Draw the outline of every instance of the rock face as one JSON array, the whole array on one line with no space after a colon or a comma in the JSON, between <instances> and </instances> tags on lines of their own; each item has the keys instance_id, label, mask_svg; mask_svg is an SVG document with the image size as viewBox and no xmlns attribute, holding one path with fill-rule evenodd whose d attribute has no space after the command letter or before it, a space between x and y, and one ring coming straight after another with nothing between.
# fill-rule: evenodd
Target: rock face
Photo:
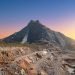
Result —
<instances>
[{"instance_id":1,"label":"rock face","mask_svg":"<svg viewBox=\"0 0 75 75\"><path fill-rule=\"evenodd\" d=\"M33 49L35 48L26 46L22 47L11 47L7 46L9 47L0 47L0 75L75 75L75 51L69 52L65 52L67 53L63 54L62 51L60 51L60 49L55 46L54 48L53 46L53 49L50 47L52 50L51 52L48 48L44 48L43 46L43 49L41 45L40 48L42 48L38 50L37 48L35 51ZM37 47L39 47L38 45Z\"/></svg>"},{"instance_id":2,"label":"rock face","mask_svg":"<svg viewBox=\"0 0 75 75\"><path fill-rule=\"evenodd\" d=\"M62 48L71 49L75 49L74 47L75 45L75 41L67 37L61 33L60 32L56 32L48 28L43 25L38 21L30 21L28 25L20 31L15 33L14 34L9 36L9 37L3 39L3 41L8 42L19 42L23 44L27 42L32 43L41 42L45 42L52 43L52 44L60 46Z\"/></svg>"}]
</instances>

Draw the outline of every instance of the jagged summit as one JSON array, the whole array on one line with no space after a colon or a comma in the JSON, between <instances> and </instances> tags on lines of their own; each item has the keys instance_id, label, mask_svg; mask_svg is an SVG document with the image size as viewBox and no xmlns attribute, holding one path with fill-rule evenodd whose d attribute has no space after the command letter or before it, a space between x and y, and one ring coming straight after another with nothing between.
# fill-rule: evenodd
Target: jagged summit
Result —
<instances>
[{"instance_id":1,"label":"jagged summit","mask_svg":"<svg viewBox=\"0 0 75 75\"><path fill-rule=\"evenodd\" d=\"M40 27L45 27L45 26L41 24L39 20L33 21L35 20L31 20L28 24L27 27L39 26Z\"/></svg>"},{"instance_id":2,"label":"jagged summit","mask_svg":"<svg viewBox=\"0 0 75 75\"><path fill-rule=\"evenodd\" d=\"M23 44L27 42L31 43L42 42L48 42L59 46L63 48L69 48L73 45L71 44L75 44L75 41L67 37L61 33L60 32L56 32L48 28L40 23L39 20L34 21L32 20L31 20L26 27L19 31L19 32L12 34L14 35L8 36L8 37L3 39L3 41L8 42L19 42Z\"/></svg>"},{"instance_id":3,"label":"jagged summit","mask_svg":"<svg viewBox=\"0 0 75 75\"><path fill-rule=\"evenodd\" d=\"M31 20L29 23L29 24L34 23L40 23L40 21L39 20L33 21L35 20Z\"/></svg>"}]
</instances>

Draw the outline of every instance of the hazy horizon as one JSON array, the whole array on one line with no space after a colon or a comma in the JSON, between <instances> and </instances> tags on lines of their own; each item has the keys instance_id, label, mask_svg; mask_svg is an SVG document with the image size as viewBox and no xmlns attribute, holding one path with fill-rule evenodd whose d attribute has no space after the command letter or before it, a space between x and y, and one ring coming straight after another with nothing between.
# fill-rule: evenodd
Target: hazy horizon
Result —
<instances>
[{"instance_id":1,"label":"hazy horizon","mask_svg":"<svg viewBox=\"0 0 75 75\"><path fill-rule=\"evenodd\" d=\"M12 1L8 0L0 0L0 38L3 38L8 36L20 30L26 26L30 20L38 20L44 25L45 25L51 29L62 33L69 37L73 39L75 39L75 1L73 0L10 0Z\"/></svg>"}]
</instances>

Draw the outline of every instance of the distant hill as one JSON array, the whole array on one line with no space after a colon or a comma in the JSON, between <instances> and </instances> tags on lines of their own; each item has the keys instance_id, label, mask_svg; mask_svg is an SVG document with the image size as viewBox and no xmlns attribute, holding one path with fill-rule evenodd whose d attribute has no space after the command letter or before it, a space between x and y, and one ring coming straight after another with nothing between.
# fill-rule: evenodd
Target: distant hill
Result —
<instances>
[{"instance_id":1,"label":"distant hill","mask_svg":"<svg viewBox=\"0 0 75 75\"><path fill-rule=\"evenodd\" d=\"M44 42L51 43L55 45L59 46L64 49L66 48L67 49L75 49L74 46L75 48L75 40L72 39L59 32L54 31L41 24L38 20L36 21L31 20L27 26L18 32L15 33L3 39L4 42L13 42L11 43L15 42L19 42L23 44L27 42L30 43Z\"/></svg>"}]
</instances>

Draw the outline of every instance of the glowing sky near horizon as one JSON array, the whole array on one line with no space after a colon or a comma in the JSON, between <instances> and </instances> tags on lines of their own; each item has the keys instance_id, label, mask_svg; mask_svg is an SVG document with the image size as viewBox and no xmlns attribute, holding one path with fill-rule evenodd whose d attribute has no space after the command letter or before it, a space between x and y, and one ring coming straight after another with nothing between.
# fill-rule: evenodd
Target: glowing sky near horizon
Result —
<instances>
[{"instance_id":1,"label":"glowing sky near horizon","mask_svg":"<svg viewBox=\"0 0 75 75\"><path fill-rule=\"evenodd\" d=\"M65 35L70 37L74 39L75 39L75 0L0 0L0 38L2 38L6 37L11 34L20 30L27 25L27 24L31 19L35 20L39 20L41 23L54 30L60 32L64 33Z\"/></svg>"}]
</instances>

